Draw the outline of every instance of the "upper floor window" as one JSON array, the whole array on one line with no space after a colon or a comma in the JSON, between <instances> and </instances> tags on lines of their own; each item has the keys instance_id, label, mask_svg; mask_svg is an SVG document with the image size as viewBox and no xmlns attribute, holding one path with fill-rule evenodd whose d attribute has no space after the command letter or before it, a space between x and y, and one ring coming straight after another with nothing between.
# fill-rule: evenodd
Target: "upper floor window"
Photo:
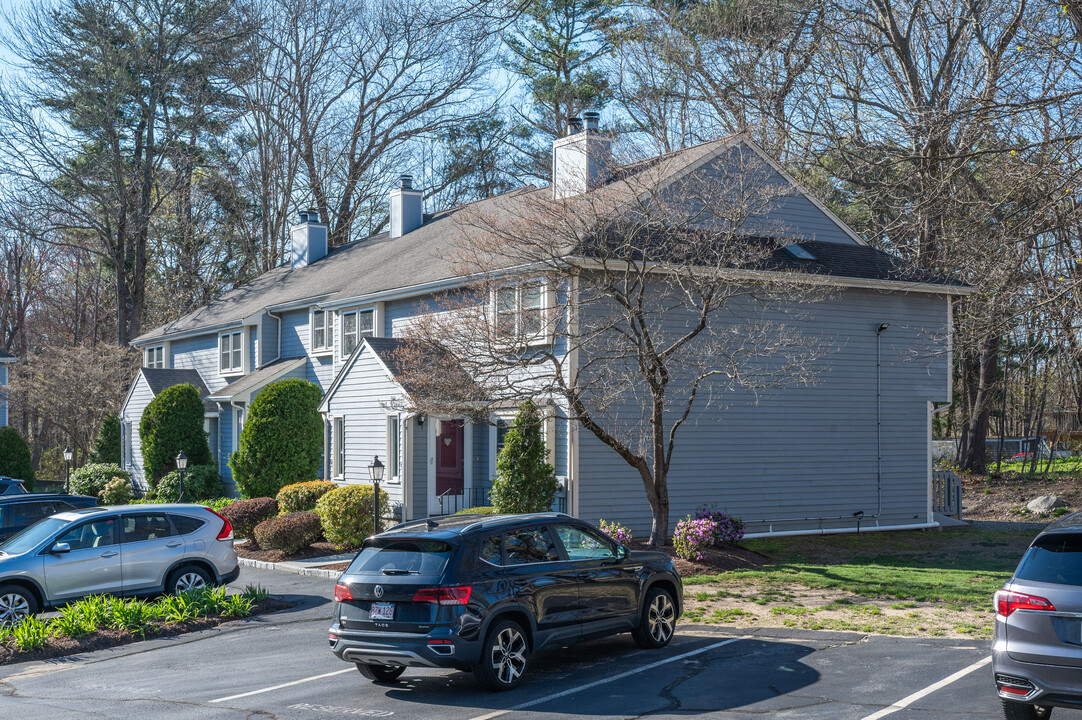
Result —
<instances>
[{"instance_id":1,"label":"upper floor window","mask_svg":"<svg viewBox=\"0 0 1082 720\"><path fill-rule=\"evenodd\" d=\"M343 358L348 357L359 343L360 337L371 337L375 336L374 321L374 310L370 310L342 312L341 317L342 326L341 331L341 341L342 345L341 354Z\"/></svg>"},{"instance_id":2,"label":"upper floor window","mask_svg":"<svg viewBox=\"0 0 1082 720\"><path fill-rule=\"evenodd\" d=\"M226 373L243 372L242 362L243 354L243 332L226 333L219 336L220 364L220 373Z\"/></svg>"},{"instance_id":3,"label":"upper floor window","mask_svg":"<svg viewBox=\"0 0 1082 720\"><path fill-rule=\"evenodd\" d=\"M159 346L155 347L148 347L145 351L145 359L144 366L147 368L161 369L165 367L164 356L164 346Z\"/></svg>"},{"instance_id":4,"label":"upper floor window","mask_svg":"<svg viewBox=\"0 0 1082 720\"><path fill-rule=\"evenodd\" d=\"M333 324L331 311L325 310L314 310L311 317L312 337L312 352L325 352L333 350L334 339Z\"/></svg>"},{"instance_id":5,"label":"upper floor window","mask_svg":"<svg viewBox=\"0 0 1082 720\"><path fill-rule=\"evenodd\" d=\"M498 335L517 339L530 344L536 344L544 341L544 314L546 309L546 294L544 285L539 282L496 288L494 300L494 312L495 330Z\"/></svg>"}]
</instances>

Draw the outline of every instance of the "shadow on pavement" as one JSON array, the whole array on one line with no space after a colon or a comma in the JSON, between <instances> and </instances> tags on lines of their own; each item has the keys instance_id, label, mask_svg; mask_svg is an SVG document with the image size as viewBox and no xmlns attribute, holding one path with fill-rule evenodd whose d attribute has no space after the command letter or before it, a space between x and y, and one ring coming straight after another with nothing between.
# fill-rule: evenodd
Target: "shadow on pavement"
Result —
<instances>
[{"instance_id":1,"label":"shadow on pavement","mask_svg":"<svg viewBox=\"0 0 1082 720\"><path fill-rule=\"evenodd\" d=\"M414 704L492 710L519 709L573 714L635 716L659 710L687 715L759 705L761 711L779 710L818 702L808 697L787 699L785 695L817 683L821 674L800 661L815 648L790 642L745 639L705 653L668 663L538 704L533 702L701 648L717 642L719 638L696 638L660 651L641 651L625 636L544 652L533 657L525 682L511 692L492 693L482 689L470 672L441 673L437 676L406 673L396 682L373 685L383 690L388 699Z\"/></svg>"}]
</instances>

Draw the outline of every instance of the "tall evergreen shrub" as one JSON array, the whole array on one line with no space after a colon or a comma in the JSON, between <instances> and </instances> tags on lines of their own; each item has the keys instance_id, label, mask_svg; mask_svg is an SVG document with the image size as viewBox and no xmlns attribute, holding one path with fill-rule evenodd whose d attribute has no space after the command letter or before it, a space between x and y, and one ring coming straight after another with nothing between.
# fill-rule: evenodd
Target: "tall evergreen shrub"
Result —
<instances>
[{"instance_id":1,"label":"tall evergreen shrub","mask_svg":"<svg viewBox=\"0 0 1082 720\"><path fill-rule=\"evenodd\" d=\"M34 490L34 472L32 464L31 452L28 444L15 428L3 425L0 429L0 476L10 477L23 480L26 490Z\"/></svg>"},{"instance_id":2,"label":"tall evergreen shrub","mask_svg":"<svg viewBox=\"0 0 1082 720\"><path fill-rule=\"evenodd\" d=\"M322 462L323 426L318 410L322 394L318 385L302 379L287 379L268 384L252 401L242 430L238 447L229 460L234 479L243 497L274 497L283 486L317 479Z\"/></svg>"},{"instance_id":3,"label":"tall evergreen shrub","mask_svg":"<svg viewBox=\"0 0 1082 720\"><path fill-rule=\"evenodd\" d=\"M211 453L204 428L204 408L198 388L189 383L167 387L149 403L144 411L140 424L140 435L145 472L152 487L156 487L160 478L176 469L176 457L182 450L188 458L189 466L212 464Z\"/></svg>"},{"instance_id":4,"label":"tall evergreen shrub","mask_svg":"<svg viewBox=\"0 0 1082 720\"><path fill-rule=\"evenodd\" d=\"M116 416L109 414L103 418L93 449L90 454L89 462L121 465L121 423Z\"/></svg>"},{"instance_id":5,"label":"tall evergreen shrub","mask_svg":"<svg viewBox=\"0 0 1082 720\"><path fill-rule=\"evenodd\" d=\"M494 480L491 495L492 503L498 513L524 513L545 511L551 507L559 488L553 465L546 463L547 451L542 435L543 419L537 405L528 400L520 406L519 411L505 437L504 444L497 457L497 476Z\"/></svg>"}]
</instances>

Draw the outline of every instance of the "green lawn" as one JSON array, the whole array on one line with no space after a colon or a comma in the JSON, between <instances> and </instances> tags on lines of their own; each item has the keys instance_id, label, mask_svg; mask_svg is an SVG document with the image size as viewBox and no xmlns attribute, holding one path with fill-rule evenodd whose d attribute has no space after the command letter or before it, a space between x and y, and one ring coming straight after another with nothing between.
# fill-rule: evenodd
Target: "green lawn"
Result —
<instances>
[{"instance_id":1,"label":"green lawn","mask_svg":"<svg viewBox=\"0 0 1082 720\"><path fill-rule=\"evenodd\" d=\"M1053 460L1048 473L1053 476L1076 477L1082 476L1082 455L1073 457ZM1000 467L1000 473L1019 476L1023 476L1023 462L1003 462ZM1047 465L1047 459L1038 459L1036 474L1030 472L1030 463L1025 464L1025 476L1044 476ZM993 473L996 469L996 463L993 461L988 464L988 470Z\"/></svg>"},{"instance_id":2,"label":"green lawn","mask_svg":"<svg viewBox=\"0 0 1082 720\"><path fill-rule=\"evenodd\" d=\"M1011 574L1023 552L1036 533L1032 530L1002 531L969 529L962 531L877 532L860 535L836 535L750 540L741 545L769 557L771 563L762 569L733 571L720 575L684 578L685 584L722 583L744 579L776 587L792 584L815 589L835 589L870 598L890 598L902 601L937 602L966 608L990 606L992 594Z\"/></svg>"}]
</instances>

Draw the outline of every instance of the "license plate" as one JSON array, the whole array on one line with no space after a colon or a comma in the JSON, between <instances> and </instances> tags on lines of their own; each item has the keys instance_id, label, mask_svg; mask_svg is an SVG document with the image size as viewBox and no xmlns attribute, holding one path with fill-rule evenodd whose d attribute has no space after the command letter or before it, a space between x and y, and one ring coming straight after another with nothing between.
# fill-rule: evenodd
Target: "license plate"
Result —
<instances>
[{"instance_id":1,"label":"license plate","mask_svg":"<svg viewBox=\"0 0 1082 720\"><path fill-rule=\"evenodd\" d=\"M394 613L394 603L384 602L375 602L371 604L370 619L375 620L392 620Z\"/></svg>"}]
</instances>

